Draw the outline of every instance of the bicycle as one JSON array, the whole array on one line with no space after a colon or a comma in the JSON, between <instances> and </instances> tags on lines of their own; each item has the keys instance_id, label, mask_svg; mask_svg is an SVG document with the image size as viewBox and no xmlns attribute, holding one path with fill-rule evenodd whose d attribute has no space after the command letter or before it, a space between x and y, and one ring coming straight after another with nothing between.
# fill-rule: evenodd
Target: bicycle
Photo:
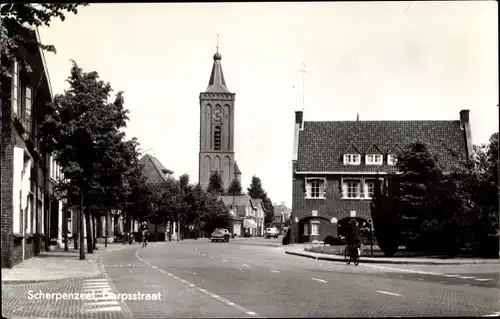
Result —
<instances>
[{"instance_id":1,"label":"bicycle","mask_svg":"<svg viewBox=\"0 0 500 319\"><path fill-rule=\"evenodd\" d=\"M352 262L351 261L357 266L359 263L360 258L359 257L359 252L358 250L360 246L359 244L354 244L356 245L347 245L345 249L344 250L344 255L346 264L348 265ZM351 253L351 251L354 252L354 257Z\"/></svg>"},{"instance_id":2,"label":"bicycle","mask_svg":"<svg viewBox=\"0 0 500 319\"><path fill-rule=\"evenodd\" d=\"M142 246L143 248L147 246L147 231L143 231L142 242Z\"/></svg>"}]
</instances>

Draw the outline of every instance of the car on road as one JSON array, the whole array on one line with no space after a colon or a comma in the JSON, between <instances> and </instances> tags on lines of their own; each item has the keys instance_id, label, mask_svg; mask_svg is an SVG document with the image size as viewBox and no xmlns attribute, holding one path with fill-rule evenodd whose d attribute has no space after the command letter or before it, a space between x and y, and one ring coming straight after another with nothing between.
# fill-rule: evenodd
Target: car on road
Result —
<instances>
[{"instance_id":1,"label":"car on road","mask_svg":"<svg viewBox=\"0 0 500 319\"><path fill-rule=\"evenodd\" d=\"M230 234L228 230L223 228L216 228L211 235L210 238L212 242L220 241L227 242L229 241Z\"/></svg>"},{"instance_id":2,"label":"car on road","mask_svg":"<svg viewBox=\"0 0 500 319\"><path fill-rule=\"evenodd\" d=\"M266 238L278 238L279 232L277 228L275 227L271 227L266 229Z\"/></svg>"}]
</instances>

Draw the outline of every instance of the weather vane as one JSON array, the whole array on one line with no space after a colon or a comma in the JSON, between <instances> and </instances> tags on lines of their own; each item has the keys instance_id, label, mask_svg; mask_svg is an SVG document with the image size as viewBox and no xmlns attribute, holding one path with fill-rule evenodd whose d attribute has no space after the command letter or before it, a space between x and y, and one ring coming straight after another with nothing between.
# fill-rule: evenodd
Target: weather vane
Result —
<instances>
[{"instance_id":1,"label":"weather vane","mask_svg":"<svg viewBox=\"0 0 500 319\"><path fill-rule=\"evenodd\" d=\"M217 44L216 49L218 54L219 46L219 34L217 34Z\"/></svg>"}]
</instances>

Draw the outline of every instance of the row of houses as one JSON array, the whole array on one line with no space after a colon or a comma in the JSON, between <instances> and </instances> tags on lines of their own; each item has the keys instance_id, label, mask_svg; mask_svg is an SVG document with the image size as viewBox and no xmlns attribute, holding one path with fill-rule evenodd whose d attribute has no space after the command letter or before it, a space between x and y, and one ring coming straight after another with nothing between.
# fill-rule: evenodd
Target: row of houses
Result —
<instances>
[{"instance_id":1,"label":"row of houses","mask_svg":"<svg viewBox=\"0 0 500 319\"><path fill-rule=\"evenodd\" d=\"M410 143L418 141L425 142L445 171L449 171L456 164L472 155L472 142L469 110L461 110L457 120L399 121L325 121L303 121L303 111L295 112L294 142L292 164L292 187L293 191L291 224L290 228L291 242L298 243L324 239L328 235L337 236L343 232L343 225L353 217L366 226L370 220L370 203L374 193L374 180L398 171L395 164L396 155L407 147Z\"/></svg>"}]
</instances>

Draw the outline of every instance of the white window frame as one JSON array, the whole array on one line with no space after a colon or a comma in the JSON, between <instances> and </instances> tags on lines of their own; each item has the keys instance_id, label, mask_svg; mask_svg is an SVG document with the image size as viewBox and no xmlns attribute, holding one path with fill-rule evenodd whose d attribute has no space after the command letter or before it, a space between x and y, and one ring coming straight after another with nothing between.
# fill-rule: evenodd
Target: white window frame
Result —
<instances>
[{"instance_id":1,"label":"white window frame","mask_svg":"<svg viewBox=\"0 0 500 319\"><path fill-rule=\"evenodd\" d=\"M19 78L20 80L19 71L19 62L15 60L14 60L12 64L11 95L11 101L12 109L14 113L17 117L20 117L19 110L20 91L19 89L20 83Z\"/></svg>"},{"instance_id":2,"label":"white window frame","mask_svg":"<svg viewBox=\"0 0 500 319\"><path fill-rule=\"evenodd\" d=\"M326 197L326 178L310 177L305 179L306 192L305 197L307 199L325 199ZM320 183L319 188L319 196L315 197L312 196L312 183L315 183L313 182L318 182Z\"/></svg>"},{"instance_id":3,"label":"white window frame","mask_svg":"<svg viewBox=\"0 0 500 319\"><path fill-rule=\"evenodd\" d=\"M397 161L397 155L395 154L388 154L387 157L387 161L388 165L392 166L396 165Z\"/></svg>"},{"instance_id":4,"label":"white window frame","mask_svg":"<svg viewBox=\"0 0 500 319\"><path fill-rule=\"evenodd\" d=\"M341 179L342 193L342 199L347 199L351 200L356 199L360 199L364 198L361 196L361 194L363 190L361 188L362 182L362 178L357 178L353 177L355 178L343 178ZM359 183L358 192L358 196L356 197L347 197L348 193L348 187L347 182L357 181Z\"/></svg>"},{"instance_id":5,"label":"white window frame","mask_svg":"<svg viewBox=\"0 0 500 319\"><path fill-rule=\"evenodd\" d=\"M375 180L377 179L369 178L371 179L366 179L365 178L364 183L365 188L364 186L365 199L371 199L374 197L370 197L368 184L371 183L373 183L375 188Z\"/></svg>"},{"instance_id":6,"label":"white window frame","mask_svg":"<svg viewBox=\"0 0 500 319\"><path fill-rule=\"evenodd\" d=\"M25 126L25 129L31 137L33 125L32 121L33 119L33 90L31 86L26 86L24 87L25 93L24 92L23 122L23 126ZM29 101L29 114L27 114L27 107ZM28 90L30 93L29 97L28 95Z\"/></svg>"},{"instance_id":7,"label":"white window frame","mask_svg":"<svg viewBox=\"0 0 500 319\"><path fill-rule=\"evenodd\" d=\"M319 236L319 221L311 221L310 224L310 235L313 236Z\"/></svg>"},{"instance_id":8,"label":"white window frame","mask_svg":"<svg viewBox=\"0 0 500 319\"><path fill-rule=\"evenodd\" d=\"M350 153L348 154L344 154L343 158L344 162L344 165L360 165L361 163L361 155L359 154L354 153Z\"/></svg>"},{"instance_id":9,"label":"white window frame","mask_svg":"<svg viewBox=\"0 0 500 319\"><path fill-rule=\"evenodd\" d=\"M367 165L382 165L383 163L383 155L381 154L377 154L369 154L365 155L365 161ZM376 162L375 158L379 159Z\"/></svg>"}]
</instances>

